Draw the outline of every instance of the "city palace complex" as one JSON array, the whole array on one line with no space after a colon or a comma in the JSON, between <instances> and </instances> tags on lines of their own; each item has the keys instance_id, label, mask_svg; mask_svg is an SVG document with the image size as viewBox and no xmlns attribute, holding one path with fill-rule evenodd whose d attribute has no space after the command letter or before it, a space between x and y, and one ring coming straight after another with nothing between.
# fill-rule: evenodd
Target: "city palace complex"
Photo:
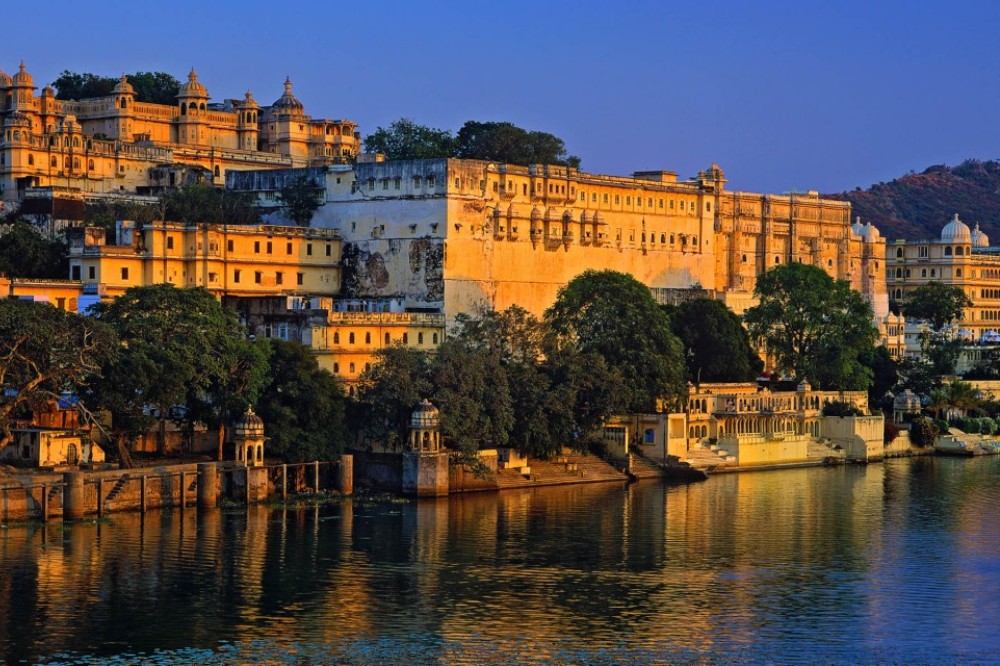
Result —
<instances>
[{"instance_id":1,"label":"city palace complex","mask_svg":"<svg viewBox=\"0 0 1000 666\"><path fill-rule=\"evenodd\" d=\"M389 161L363 152L356 122L309 117L286 79L273 103L262 106L249 91L241 98L212 102L207 88L192 69L172 106L138 102L125 75L107 97L61 102L49 85L39 91L23 62L15 75L0 74L0 197L7 206L20 205L68 231L70 273L61 281L4 280L0 293L50 302L78 312L97 300L114 298L130 287L166 282L181 287L202 286L239 311L255 336L296 340L312 348L321 365L350 387L373 362L376 351L392 343L433 350L456 315L518 305L539 316L554 301L559 288L588 268L627 272L648 286L659 303L675 303L695 295L719 299L739 314L752 305L756 277L787 261L812 264L849 283L870 302L884 343L897 358L908 352L904 321L890 312L888 301L934 279L962 287L975 303L958 326L974 339L1000 329L1000 261L983 232L956 219L944 225L940 240L886 242L875 227L852 219L850 203L822 198L817 193L761 194L728 189L724 171L714 164L688 180L668 171L638 171L627 177L600 175L548 163L523 166L459 159ZM267 212L264 226L118 221L115 236L82 225L84 204L116 197L145 202L166 189L199 182L253 194ZM307 227L290 223L276 195L285 184L303 177L323 190L322 203ZM787 408L799 411L799 426L789 419L782 427L806 431L801 411L813 402L801 396ZM698 437L719 436L707 424L687 432ZM734 404L746 405L734 388Z\"/></svg>"}]
</instances>

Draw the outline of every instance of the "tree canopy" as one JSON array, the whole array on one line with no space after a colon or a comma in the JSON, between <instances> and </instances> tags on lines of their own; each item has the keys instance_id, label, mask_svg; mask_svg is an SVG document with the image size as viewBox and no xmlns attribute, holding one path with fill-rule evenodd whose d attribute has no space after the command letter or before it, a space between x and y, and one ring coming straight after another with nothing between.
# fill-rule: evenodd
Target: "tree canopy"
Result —
<instances>
[{"instance_id":1,"label":"tree canopy","mask_svg":"<svg viewBox=\"0 0 1000 666\"><path fill-rule=\"evenodd\" d=\"M735 382L754 381L763 369L763 362L753 347L740 318L721 302L713 299L701 298L685 302L669 311L671 329L684 345L688 376L693 382Z\"/></svg>"},{"instance_id":2,"label":"tree canopy","mask_svg":"<svg viewBox=\"0 0 1000 666\"><path fill-rule=\"evenodd\" d=\"M318 185L306 176L301 175L285 184L277 193L277 200L285 209L287 217L299 226L308 226L314 214L323 203L324 190L323 186Z\"/></svg>"},{"instance_id":3,"label":"tree canopy","mask_svg":"<svg viewBox=\"0 0 1000 666\"><path fill-rule=\"evenodd\" d=\"M628 412L655 411L658 399L677 399L684 391L684 364L682 344L671 330L668 316L656 303L647 287L628 274L607 270L588 270L575 278L559 291L556 301L545 313L545 318L557 338L557 348L571 347L583 354L594 354L603 358L607 366L622 376L622 410Z\"/></svg>"},{"instance_id":4,"label":"tree canopy","mask_svg":"<svg viewBox=\"0 0 1000 666\"><path fill-rule=\"evenodd\" d=\"M835 280L819 267L793 262L775 267L758 278L754 292L759 304L747 310L745 318L752 339L763 342L778 371L791 373L799 380L806 379L821 388L844 390L866 389L872 383L872 372L860 359L878 338L870 305L844 280Z\"/></svg>"},{"instance_id":5,"label":"tree canopy","mask_svg":"<svg viewBox=\"0 0 1000 666\"><path fill-rule=\"evenodd\" d=\"M332 374L320 368L310 349L301 343L270 339L269 371L267 384L263 389L256 410L264 421L270 441L269 451L294 461L329 460L341 453L347 440L345 417L345 400L342 389Z\"/></svg>"},{"instance_id":6,"label":"tree canopy","mask_svg":"<svg viewBox=\"0 0 1000 666\"><path fill-rule=\"evenodd\" d=\"M971 300L960 287L948 285L937 281L932 281L913 290L903 304L903 311L906 317L911 318L928 320L934 329L938 330L955 320L961 319L964 309L973 305Z\"/></svg>"},{"instance_id":7,"label":"tree canopy","mask_svg":"<svg viewBox=\"0 0 1000 666\"><path fill-rule=\"evenodd\" d=\"M417 124L405 117L384 128L380 127L365 139L365 149L370 152L380 152L393 160L453 157L492 161L519 165L538 164L553 164L579 167L581 158L568 154L563 140L550 133L526 130L508 122L489 122L467 121L455 136L448 130L437 129Z\"/></svg>"},{"instance_id":8,"label":"tree canopy","mask_svg":"<svg viewBox=\"0 0 1000 666\"><path fill-rule=\"evenodd\" d=\"M107 77L89 73L80 73L64 70L52 84L56 91L56 98L63 100L79 100L110 95L114 87L119 81L120 77ZM136 101L170 105L176 105L180 82L170 74L162 72L139 72L126 75L134 90Z\"/></svg>"},{"instance_id":9,"label":"tree canopy","mask_svg":"<svg viewBox=\"0 0 1000 666\"><path fill-rule=\"evenodd\" d=\"M34 225L22 220L16 220L0 238L0 273L11 277L32 278L48 278L65 279L68 275L67 244L60 238L46 238Z\"/></svg>"},{"instance_id":10,"label":"tree canopy","mask_svg":"<svg viewBox=\"0 0 1000 666\"><path fill-rule=\"evenodd\" d=\"M116 435L129 438L148 428L154 420L168 418L190 425L199 420L213 426L221 423L229 411L241 411L256 399L266 380L267 368L267 348L248 341L235 311L224 307L204 288L178 289L167 283L130 289L112 303L100 303L95 309L98 320L110 325L126 343L112 362L105 366L102 379L94 388L101 405L112 413Z\"/></svg>"},{"instance_id":11,"label":"tree canopy","mask_svg":"<svg viewBox=\"0 0 1000 666\"><path fill-rule=\"evenodd\" d=\"M91 318L64 311L47 304L7 298L0 300L0 449L11 440L11 418L23 408L31 407L56 397L64 391L81 391L100 374L102 365L113 357L117 346L115 335L109 327Z\"/></svg>"},{"instance_id":12,"label":"tree canopy","mask_svg":"<svg viewBox=\"0 0 1000 666\"><path fill-rule=\"evenodd\" d=\"M374 133L366 137L364 144L367 152L384 154L389 160L401 160L426 159L453 157L455 149L455 139L450 131L432 128L417 124L408 118L402 118L390 124L388 128L378 127Z\"/></svg>"},{"instance_id":13,"label":"tree canopy","mask_svg":"<svg viewBox=\"0 0 1000 666\"><path fill-rule=\"evenodd\" d=\"M190 224L199 223L245 225L260 224L260 212L251 194L203 185L195 185L187 187L169 190L160 196L160 212L162 219Z\"/></svg>"}]
</instances>

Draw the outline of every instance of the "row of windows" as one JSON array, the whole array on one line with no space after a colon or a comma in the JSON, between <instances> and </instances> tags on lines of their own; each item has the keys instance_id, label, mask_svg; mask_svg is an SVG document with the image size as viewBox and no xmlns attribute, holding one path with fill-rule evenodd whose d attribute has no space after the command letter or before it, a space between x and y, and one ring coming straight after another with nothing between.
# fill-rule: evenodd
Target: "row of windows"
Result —
<instances>
[{"instance_id":1,"label":"row of windows","mask_svg":"<svg viewBox=\"0 0 1000 666\"><path fill-rule=\"evenodd\" d=\"M275 272L274 283L276 285L284 285L284 274L281 272ZM262 271L254 271L254 284L263 284L264 280ZM240 283L242 276L242 269L235 269L233 273L233 283ZM300 272L301 273L296 273L296 284L300 286L303 285L304 279L304 274Z\"/></svg>"},{"instance_id":2,"label":"row of windows","mask_svg":"<svg viewBox=\"0 0 1000 666\"><path fill-rule=\"evenodd\" d=\"M371 332L365 332L365 345L372 345L372 337ZM348 339L348 344L355 344L356 339L354 332L349 332L347 337ZM417 344L424 344L425 337L423 332L417 332ZM389 332L384 333L384 345L391 345L391 336ZM409 344L409 339L408 332L404 332L400 339L403 344ZM333 337L333 344L340 344L340 333L335 331ZM438 332L432 333L432 344L437 345L439 340Z\"/></svg>"},{"instance_id":3,"label":"row of windows","mask_svg":"<svg viewBox=\"0 0 1000 666\"><path fill-rule=\"evenodd\" d=\"M911 269L903 269L897 268L895 271L895 277L898 279L905 277L907 278L911 277ZM938 277L937 270L932 268L929 273L929 278L934 278ZM955 268L955 277L963 277L963 270L960 268ZM921 278L928 278L928 269L921 269ZM943 278L943 271L942 276Z\"/></svg>"},{"instance_id":4,"label":"row of windows","mask_svg":"<svg viewBox=\"0 0 1000 666\"><path fill-rule=\"evenodd\" d=\"M265 254L273 254L273 245L272 241L268 241L264 244ZM261 241L254 241L254 254L261 254ZM312 243L306 243L306 253L309 257L313 255L313 247ZM286 254L291 255L293 252L293 244L290 242L286 242ZM227 249L230 253L234 251L234 240L227 240ZM332 256L332 245L328 243L325 247L325 252L326 256Z\"/></svg>"},{"instance_id":5,"label":"row of windows","mask_svg":"<svg viewBox=\"0 0 1000 666\"><path fill-rule=\"evenodd\" d=\"M946 246L944 249L944 256L964 256L966 252L963 246ZM924 258L928 256L928 248L923 246L918 247L918 256ZM904 258L904 248L898 248L896 252L896 258ZM971 250L967 253L971 254Z\"/></svg>"},{"instance_id":6,"label":"row of windows","mask_svg":"<svg viewBox=\"0 0 1000 666\"><path fill-rule=\"evenodd\" d=\"M354 362L350 362L348 368L348 374L356 374L356 365ZM337 361L333 365L333 374L340 374L340 365ZM371 363L367 361L364 365L364 372L370 371L371 367ZM353 387L351 390L353 396Z\"/></svg>"},{"instance_id":7,"label":"row of windows","mask_svg":"<svg viewBox=\"0 0 1000 666\"><path fill-rule=\"evenodd\" d=\"M381 178L381 190L388 190L391 180L394 190L401 190L401 177L393 178ZM435 176L428 176L425 181L427 189L433 189L435 186ZM421 185L424 180L419 176L413 176L413 188L420 189ZM368 178L368 190L371 191L375 190L376 184L376 178Z\"/></svg>"}]
</instances>

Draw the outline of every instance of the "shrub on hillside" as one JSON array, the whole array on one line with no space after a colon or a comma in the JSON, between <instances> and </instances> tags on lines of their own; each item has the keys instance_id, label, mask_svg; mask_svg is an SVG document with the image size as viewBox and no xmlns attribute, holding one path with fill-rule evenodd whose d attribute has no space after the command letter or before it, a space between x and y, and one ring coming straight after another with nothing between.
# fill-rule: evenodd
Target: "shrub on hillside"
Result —
<instances>
[{"instance_id":1,"label":"shrub on hillside","mask_svg":"<svg viewBox=\"0 0 1000 666\"><path fill-rule=\"evenodd\" d=\"M918 447L928 447L933 445L936 438L940 432L937 425L929 419L921 417L913 420L910 425L910 439L913 444Z\"/></svg>"}]
</instances>

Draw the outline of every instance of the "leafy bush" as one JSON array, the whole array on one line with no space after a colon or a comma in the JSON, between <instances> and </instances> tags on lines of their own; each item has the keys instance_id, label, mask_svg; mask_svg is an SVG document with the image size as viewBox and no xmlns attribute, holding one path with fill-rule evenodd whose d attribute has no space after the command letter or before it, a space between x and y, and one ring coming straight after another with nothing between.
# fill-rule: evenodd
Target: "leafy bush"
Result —
<instances>
[{"instance_id":1,"label":"leafy bush","mask_svg":"<svg viewBox=\"0 0 1000 666\"><path fill-rule=\"evenodd\" d=\"M823 416L838 417L864 416L863 412L852 403L841 400L824 402L822 412Z\"/></svg>"},{"instance_id":2,"label":"leafy bush","mask_svg":"<svg viewBox=\"0 0 1000 666\"><path fill-rule=\"evenodd\" d=\"M928 447L933 445L936 438L940 432L937 425L929 419L925 418L915 418L910 425L910 439L913 445L920 447Z\"/></svg>"},{"instance_id":3,"label":"leafy bush","mask_svg":"<svg viewBox=\"0 0 1000 666\"><path fill-rule=\"evenodd\" d=\"M949 432L949 426L948 422L942 419L934 419L933 423L937 429L939 434L944 434Z\"/></svg>"},{"instance_id":4,"label":"leafy bush","mask_svg":"<svg viewBox=\"0 0 1000 666\"><path fill-rule=\"evenodd\" d=\"M985 435L994 435L997 431L997 425L996 421L988 417L981 417L977 419L980 426L979 432Z\"/></svg>"},{"instance_id":5,"label":"leafy bush","mask_svg":"<svg viewBox=\"0 0 1000 666\"><path fill-rule=\"evenodd\" d=\"M901 430L897 424L889 420L885 420L884 425L884 444L887 445L891 444L900 434Z\"/></svg>"},{"instance_id":6,"label":"leafy bush","mask_svg":"<svg viewBox=\"0 0 1000 666\"><path fill-rule=\"evenodd\" d=\"M960 418L954 421L955 426L966 433L975 434L980 432L980 426L979 419L973 418Z\"/></svg>"}]
</instances>

